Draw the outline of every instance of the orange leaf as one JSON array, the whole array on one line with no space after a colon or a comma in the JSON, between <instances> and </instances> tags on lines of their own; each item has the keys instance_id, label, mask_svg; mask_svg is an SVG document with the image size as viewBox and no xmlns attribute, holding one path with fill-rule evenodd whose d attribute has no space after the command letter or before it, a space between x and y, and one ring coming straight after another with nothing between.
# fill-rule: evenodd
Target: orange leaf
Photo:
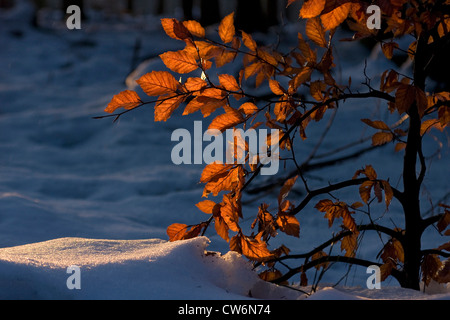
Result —
<instances>
[{"instance_id":1,"label":"orange leaf","mask_svg":"<svg viewBox=\"0 0 450 320\"><path fill-rule=\"evenodd\" d=\"M279 213L276 221L281 231L285 232L288 235L299 237L300 233L300 226L299 222L295 216L287 214L281 214Z\"/></svg>"},{"instance_id":2,"label":"orange leaf","mask_svg":"<svg viewBox=\"0 0 450 320\"><path fill-rule=\"evenodd\" d=\"M372 181L365 181L360 185L359 190L360 196L362 200L366 203L370 200L370 196L371 190L374 184L374 182Z\"/></svg>"},{"instance_id":3,"label":"orange leaf","mask_svg":"<svg viewBox=\"0 0 450 320\"><path fill-rule=\"evenodd\" d=\"M177 20L173 18L164 18L162 19L161 20L161 24L166 34L170 37L177 40L183 40L175 34L174 27L176 23L179 23L178 20Z\"/></svg>"},{"instance_id":4,"label":"orange leaf","mask_svg":"<svg viewBox=\"0 0 450 320\"><path fill-rule=\"evenodd\" d=\"M222 132L227 129L231 128L243 122L244 120L242 114L238 111L232 108L227 108L225 114L222 114L216 117L211 123L208 128L209 129L216 129Z\"/></svg>"},{"instance_id":5,"label":"orange leaf","mask_svg":"<svg viewBox=\"0 0 450 320\"><path fill-rule=\"evenodd\" d=\"M204 189L203 196L206 197L211 193L216 196L222 191L232 191L239 185L240 177L243 173L240 166L235 166L231 164L223 164L215 162L207 165L204 169L201 176L200 182L206 183Z\"/></svg>"},{"instance_id":6,"label":"orange leaf","mask_svg":"<svg viewBox=\"0 0 450 320\"><path fill-rule=\"evenodd\" d=\"M327 47L327 42L325 38L325 33L320 20L317 16L314 18L308 19L306 23L306 34L310 40L311 40L316 44L321 47Z\"/></svg>"},{"instance_id":7,"label":"orange leaf","mask_svg":"<svg viewBox=\"0 0 450 320\"><path fill-rule=\"evenodd\" d=\"M231 231L239 232L240 228L238 224L239 218L239 209L236 204L232 197L228 194L223 195L223 200L222 205L220 209L220 214L226 224Z\"/></svg>"},{"instance_id":8,"label":"orange leaf","mask_svg":"<svg viewBox=\"0 0 450 320\"><path fill-rule=\"evenodd\" d=\"M184 100L184 96L174 96L155 105L155 108L154 121L166 121L179 106Z\"/></svg>"},{"instance_id":9,"label":"orange leaf","mask_svg":"<svg viewBox=\"0 0 450 320\"><path fill-rule=\"evenodd\" d=\"M344 237L341 241L341 251L344 251L345 249L345 256L350 257L354 257L356 253L357 245L357 239L358 235L356 233L352 233L351 235Z\"/></svg>"},{"instance_id":10,"label":"orange leaf","mask_svg":"<svg viewBox=\"0 0 450 320\"><path fill-rule=\"evenodd\" d=\"M219 35L221 39L224 43L228 43L232 41L234 37L235 33L234 20L234 12L230 14L223 18L219 26Z\"/></svg>"},{"instance_id":11,"label":"orange leaf","mask_svg":"<svg viewBox=\"0 0 450 320\"><path fill-rule=\"evenodd\" d=\"M213 214L213 210L216 205L217 205L214 201L210 200L205 200L196 204L197 207L203 212L209 214Z\"/></svg>"},{"instance_id":12,"label":"orange leaf","mask_svg":"<svg viewBox=\"0 0 450 320\"><path fill-rule=\"evenodd\" d=\"M398 44L394 42L389 42L391 43L384 43L382 46L382 50L387 59L392 59L393 55L393 50L399 47L399 45Z\"/></svg>"},{"instance_id":13,"label":"orange leaf","mask_svg":"<svg viewBox=\"0 0 450 320\"><path fill-rule=\"evenodd\" d=\"M333 29L340 25L348 16L352 7L352 3L351 2L347 2L327 13L320 16L323 25L325 29L325 31Z\"/></svg>"},{"instance_id":14,"label":"orange leaf","mask_svg":"<svg viewBox=\"0 0 450 320\"><path fill-rule=\"evenodd\" d=\"M271 79L269 79L269 86L272 92L276 95L284 95L285 91L281 86L278 81Z\"/></svg>"},{"instance_id":15,"label":"orange leaf","mask_svg":"<svg viewBox=\"0 0 450 320\"><path fill-rule=\"evenodd\" d=\"M191 72L195 70L199 67L195 59L184 50L183 50L173 52L171 51L161 54L160 56L167 68L168 68L175 72L183 74Z\"/></svg>"},{"instance_id":16,"label":"orange leaf","mask_svg":"<svg viewBox=\"0 0 450 320\"><path fill-rule=\"evenodd\" d=\"M259 110L257 106L253 103L251 102L247 102L243 104L242 104L239 109L243 111L245 115L250 115L255 113Z\"/></svg>"},{"instance_id":17,"label":"orange leaf","mask_svg":"<svg viewBox=\"0 0 450 320\"><path fill-rule=\"evenodd\" d=\"M218 235L228 242L229 242L229 228L227 224L220 214L216 216L214 216L214 221L215 229Z\"/></svg>"},{"instance_id":18,"label":"orange leaf","mask_svg":"<svg viewBox=\"0 0 450 320\"><path fill-rule=\"evenodd\" d=\"M389 206L393 197L393 191L388 181L383 180L382 183L385 194L385 199L386 207L390 207Z\"/></svg>"},{"instance_id":19,"label":"orange leaf","mask_svg":"<svg viewBox=\"0 0 450 320\"><path fill-rule=\"evenodd\" d=\"M114 96L111 101L105 109L104 111L110 113L114 112L117 109L122 107L128 110L136 107L140 105L142 102L137 93L133 91L129 90L125 90Z\"/></svg>"},{"instance_id":20,"label":"orange leaf","mask_svg":"<svg viewBox=\"0 0 450 320\"><path fill-rule=\"evenodd\" d=\"M326 87L326 83L323 82L319 80L315 81L310 83L310 92L312 97L318 101L323 101L325 97L322 91L325 91Z\"/></svg>"},{"instance_id":21,"label":"orange leaf","mask_svg":"<svg viewBox=\"0 0 450 320\"><path fill-rule=\"evenodd\" d=\"M205 36L205 30L201 25L200 23L194 20L191 20L187 21L183 21L183 25L187 28L192 35L200 38L204 38Z\"/></svg>"},{"instance_id":22,"label":"orange leaf","mask_svg":"<svg viewBox=\"0 0 450 320\"><path fill-rule=\"evenodd\" d=\"M390 130L389 126L385 123L383 121L377 120L373 121L369 119L361 119L361 121L365 123L371 127L376 128L374 129L386 130Z\"/></svg>"},{"instance_id":23,"label":"orange leaf","mask_svg":"<svg viewBox=\"0 0 450 320\"><path fill-rule=\"evenodd\" d=\"M240 91L240 88L234 76L227 74L222 74L218 76L220 84L227 90L230 91Z\"/></svg>"},{"instance_id":24,"label":"orange leaf","mask_svg":"<svg viewBox=\"0 0 450 320\"><path fill-rule=\"evenodd\" d=\"M256 43L251 36L243 31L241 31L242 35L242 39L245 46L253 52L257 50L257 45Z\"/></svg>"},{"instance_id":25,"label":"orange leaf","mask_svg":"<svg viewBox=\"0 0 450 320\"><path fill-rule=\"evenodd\" d=\"M296 176L285 181L285 182L282 187L278 196L278 205L281 206L281 204L285 199L288 195L295 183L298 177L298 175Z\"/></svg>"},{"instance_id":26,"label":"orange leaf","mask_svg":"<svg viewBox=\"0 0 450 320\"><path fill-rule=\"evenodd\" d=\"M366 165L364 169L358 170L357 170L352 178L353 179L355 179L358 175L363 174L371 180L373 180L377 179L377 175L376 172L372 166L373 165Z\"/></svg>"},{"instance_id":27,"label":"orange leaf","mask_svg":"<svg viewBox=\"0 0 450 320\"><path fill-rule=\"evenodd\" d=\"M150 96L157 96L170 93L175 93L181 84L167 71L153 71L150 73L145 74L136 81L145 93Z\"/></svg>"},{"instance_id":28,"label":"orange leaf","mask_svg":"<svg viewBox=\"0 0 450 320\"><path fill-rule=\"evenodd\" d=\"M174 223L167 228L166 232L169 237L169 240L172 241L181 240L186 232L186 231L188 227L186 224Z\"/></svg>"},{"instance_id":29,"label":"orange leaf","mask_svg":"<svg viewBox=\"0 0 450 320\"><path fill-rule=\"evenodd\" d=\"M266 243L243 236L241 238L241 244L242 254L251 260L260 261L266 261L271 259L275 256L268 250Z\"/></svg>"},{"instance_id":30,"label":"orange leaf","mask_svg":"<svg viewBox=\"0 0 450 320\"><path fill-rule=\"evenodd\" d=\"M187 79L184 85L187 90L191 92L195 91L199 91L203 88L207 86L207 85L206 81L200 78L196 77L191 77Z\"/></svg>"},{"instance_id":31,"label":"orange leaf","mask_svg":"<svg viewBox=\"0 0 450 320\"><path fill-rule=\"evenodd\" d=\"M321 13L325 6L326 0L307 0L303 5L300 11L300 18L312 18L317 16Z\"/></svg>"},{"instance_id":32,"label":"orange leaf","mask_svg":"<svg viewBox=\"0 0 450 320\"><path fill-rule=\"evenodd\" d=\"M391 141L394 137L392 133L390 132L376 132L372 137L372 145L375 146L382 145L387 143Z\"/></svg>"}]
</instances>

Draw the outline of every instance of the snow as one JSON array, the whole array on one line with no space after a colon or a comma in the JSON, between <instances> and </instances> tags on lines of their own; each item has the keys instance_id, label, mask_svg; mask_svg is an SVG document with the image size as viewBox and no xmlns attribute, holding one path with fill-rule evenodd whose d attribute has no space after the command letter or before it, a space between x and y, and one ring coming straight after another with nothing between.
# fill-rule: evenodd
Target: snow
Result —
<instances>
[{"instance_id":1,"label":"snow","mask_svg":"<svg viewBox=\"0 0 450 320\"><path fill-rule=\"evenodd\" d=\"M170 154L173 144L169 137L175 128L192 128L193 121L201 119L201 115L194 115L188 119L176 115L166 123L154 123L152 108L140 109L129 113L116 123L106 120L94 120L102 111L113 95L125 89L136 42L141 41L140 58L149 57L131 77L153 70L164 70L162 62L155 57L162 52L179 48L179 43L168 38L160 31L158 17L133 18L124 16L104 18L102 23L82 25L82 30L67 30L62 23L47 21L51 28L36 30L29 25L31 9L27 1L18 1L14 9L0 12L0 195L0 299L214 299L319 299L450 299L450 289L441 285L426 293L402 289L390 282L378 290L368 290L364 285L367 276L364 270L351 271L356 282L334 287L331 283L345 274L346 268L330 273L316 292L309 296L299 291L263 282L246 259L233 252L227 252L228 245L212 232L203 237L185 241L168 242L165 228L173 222L192 224L204 218L193 204L201 200L202 187L198 182L203 166L176 166L171 163ZM301 243L296 239L288 239L286 245L299 252L309 249L328 237L329 233L318 234L314 227L320 222L325 229L327 223L321 216L302 216ZM80 267L81 289L69 289L66 282L71 275L66 269L73 265ZM430 177L440 197L448 189L448 182ZM438 177L446 167L445 159L435 162ZM351 62L345 70L361 70L361 62ZM377 247L369 247L367 254L377 253ZM375 64L368 71L374 74L380 66ZM334 142L325 141L324 148L333 147ZM435 234L424 240L434 244ZM383 168L388 175L395 169ZM345 114L340 120L347 125ZM248 205L247 210L254 210L254 205ZM373 154L360 161L369 161ZM340 135L329 133L338 140ZM347 56L344 48L340 56Z\"/></svg>"}]
</instances>

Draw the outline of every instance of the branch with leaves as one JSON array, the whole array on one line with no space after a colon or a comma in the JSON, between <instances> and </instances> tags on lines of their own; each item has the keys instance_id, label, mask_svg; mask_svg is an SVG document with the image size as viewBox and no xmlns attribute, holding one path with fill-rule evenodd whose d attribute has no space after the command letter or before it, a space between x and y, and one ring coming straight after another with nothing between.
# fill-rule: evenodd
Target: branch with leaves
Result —
<instances>
[{"instance_id":1,"label":"branch with leaves","mask_svg":"<svg viewBox=\"0 0 450 320\"><path fill-rule=\"evenodd\" d=\"M326 267L331 261L366 266L371 264L380 265L384 279L392 274L402 286L418 289L419 276L427 285L430 281L449 282L449 259L442 261L439 257L448 259L449 243L422 251L419 240L424 230L435 225L440 234L449 235L450 214L447 206L443 203L444 213L423 219L419 207L420 188L428 172L422 147L423 137L432 130L444 131L450 122L450 92L425 92L425 82L430 64L449 36L450 15L442 12L442 1L382 1L383 30L369 29L366 24L368 3L363 1L308 0L301 6L300 15L305 23L305 33L298 33L296 47L287 52L279 52L277 48L259 45L250 34L234 29L234 12L224 17L218 26L217 37L209 36L201 24L193 20L161 19L162 28L169 37L185 43L183 50L163 52L159 57L170 71L151 71L136 81L145 94L153 98L145 103L134 91L126 90L115 95L105 110L109 115L97 117L120 117L135 108L154 105L154 121L167 121L177 109L183 106L183 117L199 111L205 118L212 117L208 129L223 131L241 127L279 129L279 141L271 141L271 135L266 136L267 145L276 143L285 161L291 161L296 169L263 187L280 187L275 207L263 202L258 207L251 225L244 228L242 203L244 194L255 182L265 164L261 161L263 153L250 154L246 140L238 135L234 140L234 163L209 163L203 169L200 180L204 187L201 201L196 204L197 208L208 216L207 220L191 225L175 223L166 228L169 239L175 241L203 235L214 224L214 231L229 244L230 249L242 254L259 266L268 267L260 276L268 281L281 283L299 272L305 285L307 269ZM327 161L311 163L326 133L321 135L310 157L301 163L293 147L309 138L307 134L310 123L319 122L332 110L334 116L350 100L376 99L384 104L392 117L399 117L391 127L382 120L360 119L375 133L369 138L371 145L347 157L355 157L364 152L393 143L395 152L403 152L403 191L393 186L388 178L380 178L371 164L356 170L355 175L313 190L304 176L306 167L325 165ZM415 67L412 78L390 68L381 73L379 88L375 88L365 73L367 92L358 92L351 87L351 78L346 85L339 84L333 76L335 66L333 53L336 29L345 23L354 33L353 41L369 38L379 43L386 58L392 60L397 51L407 53ZM270 248L270 239L281 234L300 238L300 217L312 200L320 196L313 209L323 213L329 227L340 221L341 231L319 246L304 254L292 254L287 247ZM403 229L381 226L373 221L370 210L377 203L382 203L386 213L395 198L404 210L405 225ZM357 258L360 233L371 231L379 233L381 250L375 262ZM336 197L335 192L357 186L360 200L350 204ZM305 259L305 263L282 274L275 266L291 259ZM290 194L300 176L306 191L304 198L297 204ZM345 254L327 255L323 250L338 243ZM240 68L235 76L219 71L228 63ZM405 49L396 41L403 36L410 36L413 40ZM356 215L369 218L370 224L357 223ZM265 87L267 93L254 94L253 87ZM238 161L238 153L247 153L244 163ZM346 157L337 157L327 162L341 162ZM421 170L416 174L417 160ZM288 0L288 6L297 0Z\"/></svg>"}]
</instances>

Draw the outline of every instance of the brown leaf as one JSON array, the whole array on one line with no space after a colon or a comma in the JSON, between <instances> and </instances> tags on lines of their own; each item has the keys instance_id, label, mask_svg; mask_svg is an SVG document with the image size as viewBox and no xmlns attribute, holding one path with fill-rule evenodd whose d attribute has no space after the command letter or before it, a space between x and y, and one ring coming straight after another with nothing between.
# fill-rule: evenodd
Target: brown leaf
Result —
<instances>
[{"instance_id":1,"label":"brown leaf","mask_svg":"<svg viewBox=\"0 0 450 320\"><path fill-rule=\"evenodd\" d=\"M327 47L327 42L325 38L325 33L319 17L315 17L307 20L306 25L306 31L305 29L306 34L310 40L311 40L317 45L324 48Z\"/></svg>"},{"instance_id":2,"label":"brown leaf","mask_svg":"<svg viewBox=\"0 0 450 320\"><path fill-rule=\"evenodd\" d=\"M189 77L186 81L184 85L186 89L190 92L197 91L199 91L207 86L207 85L206 81L200 78L196 77Z\"/></svg>"},{"instance_id":3,"label":"brown leaf","mask_svg":"<svg viewBox=\"0 0 450 320\"><path fill-rule=\"evenodd\" d=\"M183 21L183 25L187 28L192 35L200 38L204 38L205 36L205 30L201 25L200 23L194 20L191 20L187 21Z\"/></svg>"},{"instance_id":4,"label":"brown leaf","mask_svg":"<svg viewBox=\"0 0 450 320\"><path fill-rule=\"evenodd\" d=\"M437 255L433 254L430 254L425 256L421 265L422 275L422 280L427 287L431 281L432 280L438 280L437 274L442 265L442 263L439 259Z\"/></svg>"},{"instance_id":5,"label":"brown leaf","mask_svg":"<svg viewBox=\"0 0 450 320\"><path fill-rule=\"evenodd\" d=\"M359 190L360 196L363 201L367 204L370 199L371 190L375 182L373 181L365 181L360 185Z\"/></svg>"},{"instance_id":6,"label":"brown leaf","mask_svg":"<svg viewBox=\"0 0 450 320\"><path fill-rule=\"evenodd\" d=\"M361 121L365 123L371 127L377 129L390 131L390 127L385 123L383 121L377 120L373 121L369 119L361 119Z\"/></svg>"},{"instance_id":7,"label":"brown leaf","mask_svg":"<svg viewBox=\"0 0 450 320\"><path fill-rule=\"evenodd\" d=\"M257 45L256 43L251 36L243 31L241 31L242 35L242 39L245 46L250 50L254 52L257 50Z\"/></svg>"},{"instance_id":8,"label":"brown leaf","mask_svg":"<svg viewBox=\"0 0 450 320\"><path fill-rule=\"evenodd\" d=\"M219 35L223 43L228 43L232 41L234 37L235 33L234 20L234 12L230 14L223 18L219 26Z\"/></svg>"},{"instance_id":9,"label":"brown leaf","mask_svg":"<svg viewBox=\"0 0 450 320\"><path fill-rule=\"evenodd\" d=\"M235 77L231 75L227 74L222 74L218 76L220 84L227 90L230 91L240 91L240 88L237 82Z\"/></svg>"},{"instance_id":10,"label":"brown leaf","mask_svg":"<svg viewBox=\"0 0 450 320\"><path fill-rule=\"evenodd\" d=\"M231 164L222 164L215 162L214 163L208 164L203 170L200 181L201 182L206 184L204 188L203 196L206 197L211 193L216 196L222 191L233 191L237 187L240 182L241 177L243 173L241 166L235 166Z\"/></svg>"},{"instance_id":11,"label":"brown leaf","mask_svg":"<svg viewBox=\"0 0 450 320\"><path fill-rule=\"evenodd\" d=\"M241 111L244 112L245 115L251 115L255 113L259 110L257 106L253 103L251 102L247 102L243 104L239 107L239 110L243 110Z\"/></svg>"},{"instance_id":12,"label":"brown leaf","mask_svg":"<svg viewBox=\"0 0 450 320\"><path fill-rule=\"evenodd\" d=\"M178 96L176 95L172 97L168 96L162 96L165 100L162 101L156 104L155 106L154 121L166 121L179 106L184 100L184 96Z\"/></svg>"},{"instance_id":13,"label":"brown leaf","mask_svg":"<svg viewBox=\"0 0 450 320\"><path fill-rule=\"evenodd\" d=\"M175 72L183 74L191 72L199 68L199 67L196 61L188 52L184 50L178 51L169 51L162 54L160 56L166 67Z\"/></svg>"},{"instance_id":14,"label":"brown leaf","mask_svg":"<svg viewBox=\"0 0 450 320\"><path fill-rule=\"evenodd\" d=\"M394 42L390 42L388 43L384 43L382 46L382 50L387 59L392 59L393 55L393 50L398 48L400 46L396 43Z\"/></svg>"},{"instance_id":15,"label":"brown leaf","mask_svg":"<svg viewBox=\"0 0 450 320\"><path fill-rule=\"evenodd\" d=\"M207 214L213 214L213 211L214 209L217 205L214 201L210 200L204 200L200 202L195 205L203 212Z\"/></svg>"},{"instance_id":16,"label":"brown leaf","mask_svg":"<svg viewBox=\"0 0 450 320\"><path fill-rule=\"evenodd\" d=\"M182 40L176 33L175 35L174 27L175 29L175 24L179 23L177 19L171 18L164 18L162 19L161 20L161 24L166 34L170 37L177 40Z\"/></svg>"},{"instance_id":17,"label":"brown leaf","mask_svg":"<svg viewBox=\"0 0 450 320\"><path fill-rule=\"evenodd\" d=\"M278 196L278 205L281 206L281 204L285 199L288 195L295 183L298 177L298 175L285 181L282 188L281 189Z\"/></svg>"},{"instance_id":18,"label":"brown leaf","mask_svg":"<svg viewBox=\"0 0 450 320\"><path fill-rule=\"evenodd\" d=\"M137 93L133 91L129 90L125 90L114 96L111 101L105 109L104 111L110 113L114 112L117 109L122 107L128 110L136 107L140 105L142 102Z\"/></svg>"},{"instance_id":19,"label":"brown leaf","mask_svg":"<svg viewBox=\"0 0 450 320\"><path fill-rule=\"evenodd\" d=\"M341 239L341 251L345 251L345 256L348 257L354 257L356 254L357 244L357 240L358 234L354 233L352 233L352 234Z\"/></svg>"},{"instance_id":20,"label":"brown leaf","mask_svg":"<svg viewBox=\"0 0 450 320\"><path fill-rule=\"evenodd\" d=\"M305 18L305 19L309 18L313 18L317 16L321 13L325 6L326 0L307 0L303 5L301 9L299 14L300 18Z\"/></svg>"},{"instance_id":21,"label":"brown leaf","mask_svg":"<svg viewBox=\"0 0 450 320\"><path fill-rule=\"evenodd\" d=\"M299 222L295 216L287 214L280 212L276 221L281 231L287 234L295 237L299 237L300 233L300 226Z\"/></svg>"},{"instance_id":22,"label":"brown leaf","mask_svg":"<svg viewBox=\"0 0 450 320\"><path fill-rule=\"evenodd\" d=\"M337 7L331 11L325 14L322 14L320 17L325 30L325 31L333 29L340 25L348 16L352 7L352 3L351 2L347 2Z\"/></svg>"},{"instance_id":23,"label":"brown leaf","mask_svg":"<svg viewBox=\"0 0 450 320\"><path fill-rule=\"evenodd\" d=\"M239 111L232 108L227 108L226 113L222 114L218 116L214 119L213 120L209 126L208 129L216 129L222 132L239 124L243 122L244 120L243 116L242 115Z\"/></svg>"},{"instance_id":24,"label":"brown leaf","mask_svg":"<svg viewBox=\"0 0 450 320\"><path fill-rule=\"evenodd\" d=\"M400 84L400 85L397 90L395 96L395 105L399 113L399 114L403 114L404 112L408 111L411 106L415 100L416 96L415 95L415 91L414 86L409 85L405 84Z\"/></svg>"},{"instance_id":25,"label":"brown leaf","mask_svg":"<svg viewBox=\"0 0 450 320\"><path fill-rule=\"evenodd\" d=\"M175 224L171 224L167 229L166 232L169 237L169 240L172 241L181 240L183 237L188 227L186 224L174 223Z\"/></svg>"},{"instance_id":26,"label":"brown leaf","mask_svg":"<svg viewBox=\"0 0 450 320\"><path fill-rule=\"evenodd\" d=\"M222 205L220 209L220 214L226 224L227 224L228 228L232 230L232 231L239 232L240 230L239 223L238 225L239 219L239 208L238 208L236 203L232 197L228 194L223 195L223 200Z\"/></svg>"},{"instance_id":27,"label":"brown leaf","mask_svg":"<svg viewBox=\"0 0 450 320\"><path fill-rule=\"evenodd\" d=\"M180 84L169 72L165 71L153 71L146 74L141 77L136 81L145 93L150 96L157 96L171 93L175 93L180 86Z\"/></svg>"},{"instance_id":28,"label":"brown leaf","mask_svg":"<svg viewBox=\"0 0 450 320\"><path fill-rule=\"evenodd\" d=\"M268 250L266 243L245 236L241 237L241 242L242 254L251 260L259 261L261 262L269 260L275 256Z\"/></svg>"},{"instance_id":29,"label":"brown leaf","mask_svg":"<svg viewBox=\"0 0 450 320\"><path fill-rule=\"evenodd\" d=\"M391 132L376 132L372 137L372 145L375 146L383 145L393 140L394 136Z\"/></svg>"}]
</instances>

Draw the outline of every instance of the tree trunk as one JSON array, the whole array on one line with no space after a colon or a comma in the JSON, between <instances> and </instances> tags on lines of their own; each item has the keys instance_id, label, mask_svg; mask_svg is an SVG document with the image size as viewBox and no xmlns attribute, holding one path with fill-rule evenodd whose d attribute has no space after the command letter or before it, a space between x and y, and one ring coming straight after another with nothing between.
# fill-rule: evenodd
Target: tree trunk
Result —
<instances>
[{"instance_id":1,"label":"tree trunk","mask_svg":"<svg viewBox=\"0 0 450 320\"><path fill-rule=\"evenodd\" d=\"M422 257L421 252L421 238L423 231L423 222L420 211L420 197L421 177L417 178L416 170L417 160L421 149L422 139L420 134L421 120L416 102L410 108L408 112L410 118L407 143L405 151L403 167L403 179L404 189L402 202L405 218L405 234L403 246L404 252L404 273L405 279L402 285L404 287L419 290L421 261ZM426 67L426 63L429 59L429 54L427 51L427 35L421 35L418 41L414 62L414 86L415 86L425 91ZM425 168L421 162L421 175L424 174Z\"/></svg>"}]
</instances>

